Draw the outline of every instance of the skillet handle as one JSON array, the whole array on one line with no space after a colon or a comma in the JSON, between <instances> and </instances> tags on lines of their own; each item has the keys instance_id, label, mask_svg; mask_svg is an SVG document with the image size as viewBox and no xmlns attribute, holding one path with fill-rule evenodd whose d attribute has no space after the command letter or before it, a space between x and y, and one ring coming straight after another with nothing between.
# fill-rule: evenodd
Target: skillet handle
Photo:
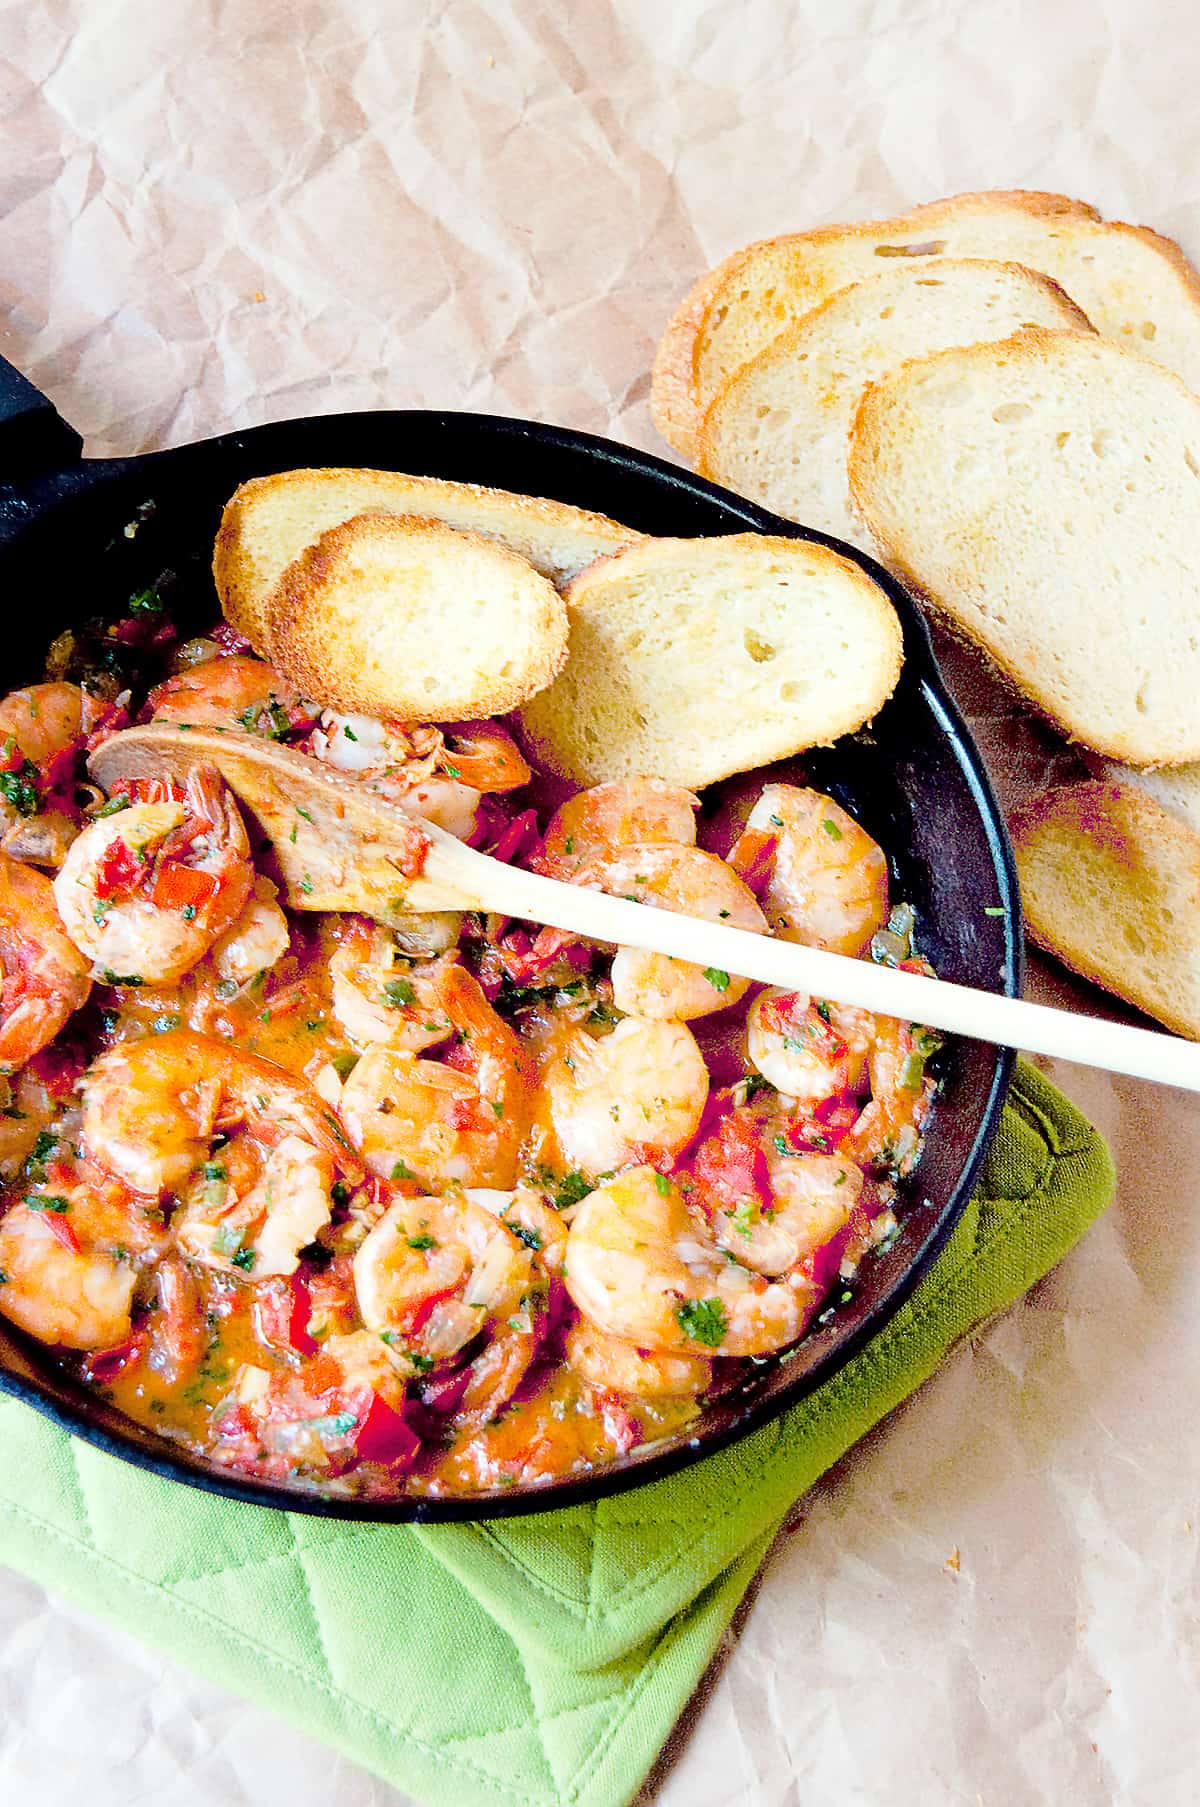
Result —
<instances>
[{"instance_id":1,"label":"skillet handle","mask_svg":"<svg viewBox=\"0 0 1200 1807\"><path fill-rule=\"evenodd\" d=\"M0 356L0 481L38 474L79 461L82 449L82 437L62 419L51 401L38 390L15 368Z\"/></svg>"}]
</instances>

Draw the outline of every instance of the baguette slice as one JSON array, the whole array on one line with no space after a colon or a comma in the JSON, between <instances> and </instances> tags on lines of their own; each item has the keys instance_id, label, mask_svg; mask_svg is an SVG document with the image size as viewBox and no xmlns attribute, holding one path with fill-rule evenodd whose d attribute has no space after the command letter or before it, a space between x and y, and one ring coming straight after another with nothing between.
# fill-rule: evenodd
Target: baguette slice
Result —
<instances>
[{"instance_id":1,"label":"baguette slice","mask_svg":"<svg viewBox=\"0 0 1200 1807\"><path fill-rule=\"evenodd\" d=\"M849 461L850 490L885 560L984 650L1019 689L1070 738L1131 765L1179 764L1200 757L1200 400L1170 372L1099 337L1037 329L998 343L948 350L910 362L866 390L855 417Z\"/></svg>"},{"instance_id":2,"label":"baguette slice","mask_svg":"<svg viewBox=\"0 0 1200 1807\"><path fill-rule=\"evenodd\" d=\"M1125 785L1100 782L1045 792L1017 809L1011 823L1028 929L1032 939L1079 973L1140 1008L1179 1034L1200 1040L1200 836L1141 791Z\"/></svg>"},{"instance_id":3,"label":"baguette slice","mask_svg":"<svg viewBox=\"0 0 1200 1807\"><path fill-rule=\"evenodd\" d=\"M791 519L874 550L850 498L846 470L849 430L863 387L912 357L949 347L1002 338L1028 325L1091 332L1089 320L1054 281L1018 265L975 260L940 259L930 266L903 260L831 297L784 332L725 382L703 419L698 459L700 473Z\"/></svg>"},{"instance_id":4,"label":"baguette slice","mask_svg":"<svg viewBox=\"0 0 1200 1807\"><path fill-rule=\"evenodd\" d=\"M214 551L213 571L223 613L263 656L271 656L266 640L267 599L287 566L328 529L364 512L416 515L494 539L518 553L554 583L564 582L596 557L643 537L607 517L551 500L444 480L386 471L332 468L288 471L253 479L240 486L225 508Z\"/></svg>"},{"instance_id":5,"label":"baguette slice","mask_svg":"<svg viewBox=\"0 0 1200 1807\"><path fill-rule=\"evenodd\" d=\"M1200 276L1173 241L1140 226L1104 221L1094 208L1062 195L1025 191L995 191L963 194L925 204L898 218L825 228L757 242L726 261L713 276L698 325L685 316L695 288L666 331L673 343L672 369L686 369L686 344L690 340L691 421L670 442L689 454L686 439L724 381L788 325L836 291L881 269L883 259L983 258L1017 262L1044 273L1060 283L1101 334L1133 346L1179 373L1190 386L1200 390ZM687 397L674 399L666 424L686 414Z\"/></svg>"},{"instance_id":6,"label":"baguette slice","mask_svg":"<svg viewBox=\"0 0 1200 1807\"><path fill-rule=\"evenodd\" d=\"M874 715L895 687L903 655L898 617L884 593L854 564L826 548L798 540L748 534L711 538L648 541L599 560L569 584L570 653L561 677L520 711L524 729L541 762L562 776L583 785L649 774L693 789L853 732Z\"/></svg>"},{"instance_id":7,"label":"baguette slice","mask_svg":"<svg viewBox=\"0 0 1200 1807\"><path fill-rule=\"evenodd\" d=\"M554 585L521 556L489 539L419 517L366 513L331 528L287 567L269 600L268 635L275 663L306 695L345 711L417 722L491 716L511 709L553 680L567 654L566 606Z\"/></svg>"},{"instance_id":8,"label":"baguette slice","mask_svg":"<svg viewBox=\"0 0 1200 1807\"><path fill-rule=\"evenodd\" d=\"M1112 783L1130 785L1147 794L1200 835L1200 763L1146 770L1138 770L1110 761L1100 761L1098 775Z\"/></svg>"}]
</instances>

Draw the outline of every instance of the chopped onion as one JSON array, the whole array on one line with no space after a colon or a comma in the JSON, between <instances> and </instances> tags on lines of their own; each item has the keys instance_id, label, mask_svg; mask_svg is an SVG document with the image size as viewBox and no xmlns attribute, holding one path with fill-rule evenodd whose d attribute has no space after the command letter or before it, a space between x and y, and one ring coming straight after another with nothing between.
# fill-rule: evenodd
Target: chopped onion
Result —
<instances>
[{"instance_id":1,"label":"chopped onion","mask_svg":"<svg viewBox=\"0 0 1200 1807\"><path fill-rule=\"evenodd\" d=\"M498 1236L488 1247L483 1258L474 1269L463 1293L463 1303L469 1307L483 1307L491 1304L507 1279L513 1263L513 1253Z\"/></svg>"},{"instance_id":2,"label":"chopped onion","mask_svg":"<svg viewBox=\"0 0 1200 1807\"><path fill-rule=\"evenodd\" d=\"M445 1300L434 1307L424 1329L425 1352L436 1360L448 1358L464 1347L481 1328L478 1312L457 1300Z\"/></svg>"}]
</instances>

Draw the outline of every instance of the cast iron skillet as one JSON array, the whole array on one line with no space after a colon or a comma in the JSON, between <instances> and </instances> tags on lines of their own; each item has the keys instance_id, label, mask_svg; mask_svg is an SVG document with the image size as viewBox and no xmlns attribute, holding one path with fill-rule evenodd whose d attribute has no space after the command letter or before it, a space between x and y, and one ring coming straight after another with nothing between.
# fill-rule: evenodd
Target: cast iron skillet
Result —
<instances>
[{"instance_id":1,"label":"cast iron skillet","mask_svg":"<svg viewBox=\"0 0 1200 1807\"><path fill-rule=\"evenodd\" d=\"M669 464L599 438L534 423L480 415L412 411L349 414L289 421L129 460L80 460L81 440L25 380L7 365L0 368L0 477L0 553L0 590L8 656L2 689L37 677L49 640L66 625L94 614L121 611L130 594L172 569L177 599L201 621L215 612L208 564L222 506L238 484L256 474L307 466L375 466L470 481L569 501L659 535L691 536L755 530L830 543L858 563L890 596L904 624L906 662L898 690L870 729L804 761L809 778L846 805L890 854L896 894L917 906L920 945L943 977L1014 995L1019 989L1021 930L1018 895L1007 836L980 758L940 679L924 624L908 597L871 559L774 516ZM153 1473L250 1503L340 1518L385 1522L485 1518L589 1501L680 1469L778 1415L836 1372L897 1310L943 1245L967 1199L997 1125L1012 1065L1010 1052L961 1040L944 1050L941 1089L918 1168L904 1185L904 1233L888 1252L868 1257L853 1287L794 1353L756 1369L744 1387L707 1407L688 1434L581 1478L460 1499L359 1502L245 1480L208 1465L117 1414L57 1371L40 1346L0 1322L0 1389L25 1400L72 1433Z\"/></svg>"}]
</instances>

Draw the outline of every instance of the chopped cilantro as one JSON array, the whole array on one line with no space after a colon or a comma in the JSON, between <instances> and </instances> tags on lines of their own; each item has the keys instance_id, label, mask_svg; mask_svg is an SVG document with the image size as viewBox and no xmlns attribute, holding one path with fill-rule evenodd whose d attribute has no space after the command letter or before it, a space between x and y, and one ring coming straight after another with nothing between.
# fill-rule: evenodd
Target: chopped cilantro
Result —
<instances>
[{"instance_id":1,"label":"chopped cilantro","mask_svg":"<svg viewBox=\"0 0 1200 1807\"><path fill-rule=\"evenodd\" d=\"M48 1212L58 1215L65 1214L69 1208L69 1201L61 1195L42 1194L27 1196L24 1201L31 1211Z\"/></svg>"},{"instance_id":2,"label":"chopped cilantro","mask_svg":"<svg viewBox=\"0 0 1200 1807\"><path fill-rule=\"evenodd\" d=\"M151 613L162 613L165 603L154 585L133 593L129 598L127 607L130 614Z\"/></svg>"},{"instance_id":3,"label":"chopped cilantro","mask_svg":"<svg viewBox=\"0 0 1200 1807\"><path fill-rule=\"evenodd\" d=\"M421 1352L409 1351L408 1357L416 1373L427 1373L434 1365L434 1358Z\"/></svg>"},{"instance_id":4,"label":"chopped cilantro","mask_svg":"<svg viewBox=\"0 0 1200 1807\"><path fill-rule=\"evenodd\" d=\"M104 805L94 812L93 819L98 820L106 818L122 811L130 806L131 799L123 793L109 799Z\"/></svg>"},{"instance_id":5,"label":"chopped cilantro","mask_svg":"<svg viewBox=\"0 0 1200 1807\"><path fill-rule=\"evenodd\" d=\"M415 990L410 980L398 978L386 982L382 989L382 995L385 1002L391 1008L400 1009L411 1005L415 999Z\"/></svg>"},{"instance_id":6,"label":"chopped cilantro","mask_svg":"<svg viewBox=\"0 0 1200 1807\"><path fill-rule=\"evenodd\" d=\"M196 915L196 905L187 902L182 908L181 913L184 920L189 922L195 919Z\"/></svg>"},{"instance_id":7,"label":"chopped cilantro","mask_svg":"<svg viewBox=\"0 0 1200 1807\"><path fill-rule=\"evenodd\" d=\"M141 986L144 982L140 975L118 975L110 969L106 968L102 970L101 977L102 982L111 986L126 986L130 987ZM220 986L216 988L220 993Z\"/></svg>"},{"instance_id":8,"label":"chopped cilantro","mask_svg":"<svg viewBox=\"0 0 1200 1807\"><path fill-rule=\"evenodd\" d=\"M504 1104L499 1101L493 1101L491 1105L494 1115L498 1120L503 1119L505 1112Z\"/></svg>"},{"instance_id":9,"label":"chopped cilantro","mask_svg":"<svg viewBox=\"0 0 1200 1807\"><path fill-rule=\"evenodd\" d=\"M541 1235L537 1230L506 1218L505 1221L512 1232L525 1246L535 1251L540 1250L543 1244Z\"/></svg>"},{"instance_id":10,"label":"chopped cilantro","mask_svg":"<svg viewBox=\"0 0 1200 1807\"><path fill-rule=\"evenodd\" d=\"M230 1256L231 1263L240 1270L248 1272L252 1270L256 1261L256 1252L251 1248L240 1248Z\"/></svg>"},{"instance_id":11,"label":"chopped cilantro","mask_svg":"<svg viewBox=\"0 0 1200 1807\"><path fill-rule=\"evenodd\" d=\"M391 1171L391 1180L395 1182L407 1180L414 1180L416 1176L403 1159L398 1159L394 1164Z\"/></svg>"},{"instance_id":12,"label":"chopped cilantro","mask_svg":"<svg viewBox=\"0 0 1200 1807\"><path fill-rule=\"evenodd\" d=\"M36 784L37 768L25 759L18 771L0 772L0 793L22 816L29 817L37 814L42 804Z\"/></svg>"},{"instance_id":13,"label":"chopped cilantro","mask_svg":"<svg viewBox=\"0 0 1200 1807\"><path fill-rule=\"evenodd\" d=\"M729 1218L736 1233L744 1239L748 1239L752 1236L756 1214L755 1202L748 1198L741 1199Z\"/></svg>"},{"instance_id":14,"label":"chopped cilantro","mask_svg":"<svg viewBox=\"0 0 1200 1807\"><path fill-rule=\"evenodd\" d=\"M311 824L313 823L313 818L310 813L303 807L298 805L296 808L296 814Z\"/></svg>"},{"instance_id":15,"label":"chopped cilantro","mask_svg":"<svg viewBox=\"0 0 1200 1807\"><path fill-rule=\"evenodd\" d=\"M683 1332L695 1341L709 1348L718 1348L723 1341L729 1328L724 1307L720 1299L714 1297L703 1300L686 1300L676 1310L676 1318Z\"/></svg>"},{"instance_id":16,"label":"chopped cilantro","mask_svg":"<svg viewBox=\"0 0 1200 1807\"><path fill-rule=\"evenodd\" d=\"M314 889L310 875L306 872L300 882L299 887L300 891L306 895L311 895Z\"/></svg>"},{"instance_id":17,"label":"chopped cilantro","mask_svg":"<svg viewBox=\"0 0 1200 1807\"><path fill-rule=\"evenodd\" d=\"M703 976L712 987L719 992L724 992L728 989L730 982L730 976L728 972L710 967L703 970Z\"/></svg>"},{"instance_id":18,"label":"chopped cilantro","mask_svg":"<svg viewBox=\"0 0 1200 1807\"><path fill-rule=\"evenodd\" d=\"M1006 914L1003 906L988 906L984 908L984 914L989 917L1002 917Z\"/></svg>"},{"instance_id":19,"label":"chopped cilantro","mask_svg":"<svg viewBox=\"0 0 1200 1807\"><path fill-rule=\"evenodd\" d=\"M835 841L839 841L843 838L841 830L834 821L826 817L822 822L822 826L826 833Z\"/></svg>"},{"instance_id":20,"label":"chopped cilantro","mask_svg":"<svg viewBox=\"0 0 1200 1807\"><path fill-rule=\"evenodd\" d=\"M573 835L568 835L564 842L564 852L569 856L573 854L575 845Z\"/></svg>"},{"instance_id":21,"label":"chopped cilantro","mask_svg":"<svg viewBox=\"0 0 1200 1807\"><path fill-rule=\"evenodd\" d=\"M205 1181L224 1181L228 1178L227 1170L220 1162L209 1161L204 1164L203 1175Z\"/></svg>"},{"instance_id":22,"label":"chopped cilantro","mask_svg":"<svg viewBox=\"0 0 1200 1807\"><path fill-rule=\"evenodd\" d=\"M425 1251L437 1246L436 1240L432 1234L424 1232L407 1239L409 1248L416 1251Z\"/></svg>"},{"instance_id":23,"label":"chopped cilantro","mask_svg":"<svg viewBox=\"0 0 1200 1807\"><path fill-rule=\"evenodd\" d=\"M667 1175L656 1171L653 1176L656 1190L660 1196L665 1197L671 1196L671 1182Z\"/></svg>"},{"instance_id":24,"label":"chopped cilantro","mask_svg":"<svg viewBox=\"0 0 1200 1807\"><path fill-rule=\"evenodd\" d=\"M461 768L447 762L443 768L446 774L455 780L461 778Z\"/></svg>"},{"instance_id":25,"label":"chopped cilantro","mask_svg":"<svg viewBox=\"0 0 1200 1807\"><path fill-rule=\"evenodd\" d=\"M814 1003L813 1007L817 1015L828 1025L831 1021L831 1012L829 1003L822 1000L819 1000Z\"/></svg>"},{"instance_id":26,"label":"chopped cilantro","mask_svg":"<svg viewBox=\"0 0 1200 1807\"><path fill-rule=\"evenodd\" d=\"M219 999L227 1000L235 996L239 988L237 980L231 979L223 979L218 982L214 988L215 994Z\"/></svg>"},{"instance_id":27,"label":"chopped cilantro","mask_svg":"<svg viewBox=\"0 0 1200 1807\"><path fill-rule=\"evenodd\" d=\"M348 1051L342 1051L331 1056L331 1062L340 1079L345 1081L353 1071L358 1061L358 1055Z\"/></svg>"},{"instance_id":28,"label":"chopped cilantro","mask_svg":"<svg viewBox=\"0 0 1200 1807\"><path fill-rule=\"evenodd\" d=\"M331 1197L335 1205L343 1207L348 1203L351 1196L351 1187L344 1180L336 1180L331 1187Z\"/></svg>"}]
</instances>

